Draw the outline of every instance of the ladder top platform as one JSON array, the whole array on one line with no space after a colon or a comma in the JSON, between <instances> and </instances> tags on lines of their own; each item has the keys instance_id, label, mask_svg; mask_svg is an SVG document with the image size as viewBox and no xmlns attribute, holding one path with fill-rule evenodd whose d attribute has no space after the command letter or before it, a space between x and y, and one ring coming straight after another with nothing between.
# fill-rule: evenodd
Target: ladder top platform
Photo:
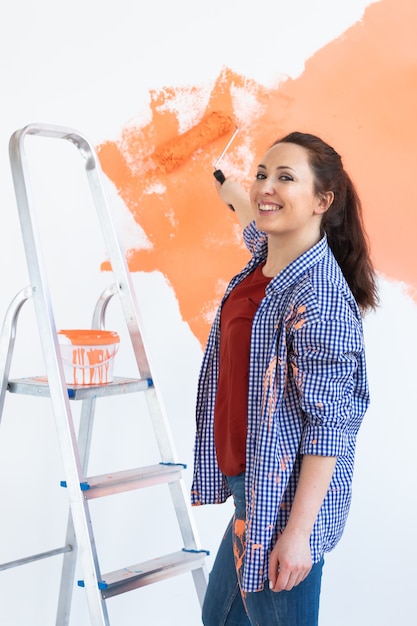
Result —
<instances>
[{"instance_id":1,"label":"ladder top platform","mask_svg":"<svg viewBox=\"0 0 417 626\"><path fill-rule=\"evenodd\" d=\"M106 384L93 386L79 385L67 385L68 397L73 400L82 400L92 398L144 391L153 385L152 379L148 378L143 379L121 378L117 377L111 382ZM46 376L37 376L18 379L10 379L8 383L8 392L43 397L50 397L50 391L47 378Z\"/></svg>"}]
</instances>

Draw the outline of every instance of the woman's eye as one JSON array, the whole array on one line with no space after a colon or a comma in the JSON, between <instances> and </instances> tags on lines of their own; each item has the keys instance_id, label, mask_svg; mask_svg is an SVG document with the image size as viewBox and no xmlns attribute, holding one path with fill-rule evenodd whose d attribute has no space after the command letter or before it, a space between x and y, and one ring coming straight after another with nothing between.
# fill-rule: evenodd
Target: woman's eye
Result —
<instances>
[{"instance_id":1,"label":"woman's eye","mask_svg":"<svg viewBox=\"0 0 417 626\"><path fill-rule=\"evenodd\" d=\"M265 173L261 172L258 172L256 175L256 180L264 180L266 177Z\"/></svg>"},{"instance_id":2,"label":"woman's eye","mask_svg":"<svg viewBox=\"0 0 417 626\"><path fill-rule=\"evenodd\" d=\"M293 181L293 177L291 175L287 174L282 174L279 178L279 180L288 181Z\"/></svg>"}]
</instances>

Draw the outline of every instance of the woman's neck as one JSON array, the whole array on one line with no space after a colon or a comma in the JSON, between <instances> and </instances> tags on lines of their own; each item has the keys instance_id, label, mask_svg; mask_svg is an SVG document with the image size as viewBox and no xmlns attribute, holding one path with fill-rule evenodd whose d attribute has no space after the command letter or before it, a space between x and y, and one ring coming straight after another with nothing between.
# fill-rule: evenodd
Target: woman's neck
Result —
<instances>
[{"instance_id":1,"label":"woman's neck","mask_svg":"<svg viewBox=\"0 0 417 626\"><path fill-rule=\"evenodd\" d=\"M282 238L275 235L268 235L268 249L267 258L262 270L265 277L273 277L280 273L284 268L308 250L318 243L321 237L320 232L313 237L311 236L304 238L299 238L295 241L291 241L288 237Z\"/></svg>"}]
</instances>

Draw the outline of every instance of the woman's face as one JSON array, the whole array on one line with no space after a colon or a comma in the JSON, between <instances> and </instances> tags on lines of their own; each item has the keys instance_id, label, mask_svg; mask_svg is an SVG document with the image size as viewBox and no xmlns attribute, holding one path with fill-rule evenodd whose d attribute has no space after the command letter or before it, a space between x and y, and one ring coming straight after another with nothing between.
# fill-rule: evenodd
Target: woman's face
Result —
<instances>
[{"instance_id":1,"label":"woman's face","mask_svg":"<svg viewBox=\"0 0 417 626\"><path fill-rule=\"evenodd\" d=\"M250 192L250 197L258 229L279 237L306 238L317 241L320 237L320 226L322 215L330 205L333 199L332 192L318 195L315 191L313 172L309 163L307 149L292 143L281 143L270 148L258 166L255 180L252 185Z\"/></svg>"}]
</instances>

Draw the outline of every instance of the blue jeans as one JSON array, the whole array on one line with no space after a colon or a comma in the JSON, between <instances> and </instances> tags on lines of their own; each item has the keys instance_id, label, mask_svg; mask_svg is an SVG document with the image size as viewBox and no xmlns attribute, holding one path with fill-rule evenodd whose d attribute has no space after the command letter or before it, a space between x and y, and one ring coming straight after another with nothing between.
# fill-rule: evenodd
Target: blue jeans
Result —
<instances>
[{"instance_id":1,"label":"blue jeans","mask_svg":"<svg viewBox=\"0 0 417 626\"><path fill-rule=\"evenodd\" d=\"M210 575L202 612L203 624L207 626L318 626L319 601L323 560L315 564L306 579L290 591L271 592L267 580L262 591L246 593L243 600L239 585L245 549L245 538L244 527L246 515L245 492L245 476L241 475L227 478L234 499L235 513L227 528Z\"/></svg>"}]
</instances>

